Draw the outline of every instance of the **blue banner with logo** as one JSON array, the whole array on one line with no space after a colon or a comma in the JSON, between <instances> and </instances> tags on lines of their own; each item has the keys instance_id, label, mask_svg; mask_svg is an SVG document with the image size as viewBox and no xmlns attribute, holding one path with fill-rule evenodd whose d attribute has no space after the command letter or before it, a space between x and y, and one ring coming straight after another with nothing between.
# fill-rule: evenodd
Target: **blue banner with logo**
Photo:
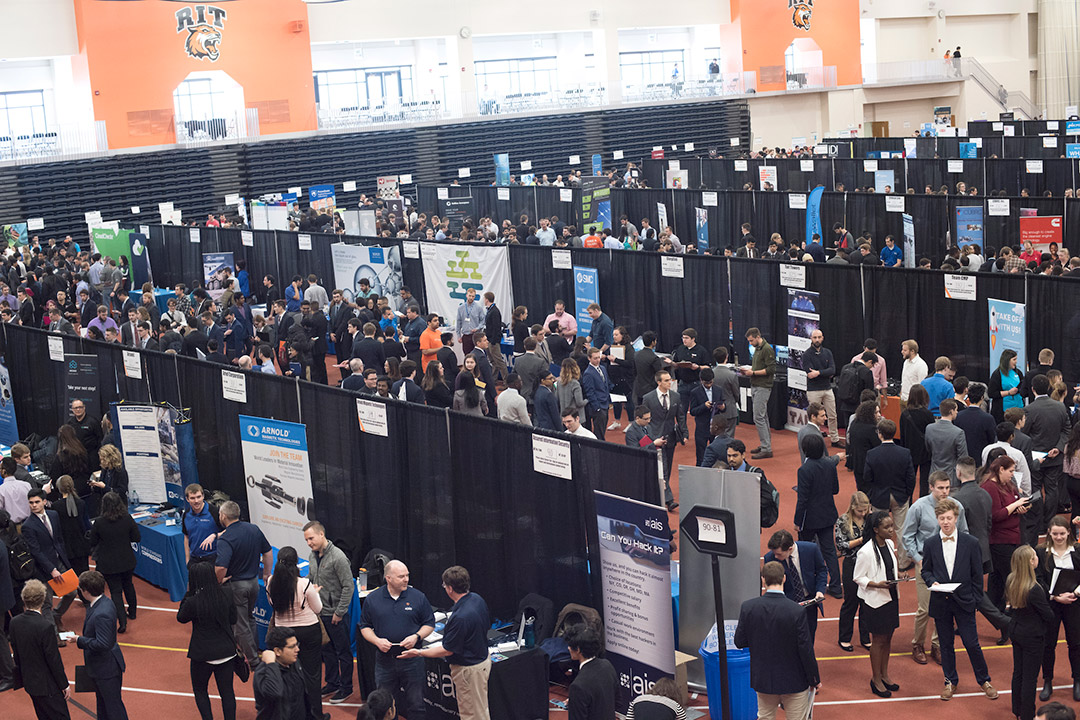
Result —
<instances>
[{"instance_id":1,"label":"blue banner with logo","mask_svg":"<svg viewBox=\"0 0 1080 720\"><path fill-rule=\"evenodd\" d=\"M956 245L962 248L968 245L977 244L981 249L983 246L983 206L956 206Z\"/></svg>"},{"instance_id":2,"label":"blue banner with logo","mask_svg":"<svg viewBox=\"0 0 1080 720\"><path fill-rule=\"evenodd\" d=\"M988 298L989 352L989 368L994 369L999 367L1002 352L1008 349L1017 352L1016 367L1022 371L1026 366L1026 309L1025 304Z\"/></svg>"},{"instance_id":3,"label":"blue banner with logo","mask_svg":"<svg viewBox=\"0 0 1080 720\"><path fill-rule=\"evenodd\" d=\"M1066 135L1080 135L1080 121L1066 121Z\"/></svg>"},{"instance_id":4,"label":"blue banner with logo","mask_svg":"<svg viewBox=\"0 0 1080 720\"><path fill-rule=\"evenodd\" d=\"M595 491L596 518L599 538L600 569L604 609L606 657L614 666L619 678L616 694L616 711L625 713L632 698L646 692L660 678L673 676L675 654L671 600L670 533L667 513L664 508L601 492Z\"/></svg>"},{"instance_id":5,"label":"blue banner with logo","mask_svg":"<svg viewBox=\"0 0 1080 720\"><path fill-rule=\"evenodd\" d=\"M697 237L697 246L699 251L709 247L708 226L708 214L706 209L702 208L695 208Z\"/></svg>"},{"instance_id":6,"label":"blue banner with logo","mask_svg":"<svg viewBox=\"0 0 1080 720\"><path fill-rule=\"evenodd\" d=\"M303 540L303 527L308 521L317 519L313 499L306 438L306 427L301 424L241 415L239 419L241 445L249 511L251 522L262 529L268 541L277 548L287 545L298 547Z\"/></svg>"},{"instance_id":7,"label":"blue banner with logo","mask_svg":"<svg viewBox=\"0 0 1080 720\"><path fill-rule=\"evenodd\" d=\"M321 214L333 215L336 207L335 185L319 185L309 187L309 206Z\"/></svg>"},{"instance_id":8,"label":"blue banner with logo","mask_svg":"<svg viewBox=\"0 0 1080 720\"><path fill-rule=\"evenodd\" d=\"M968 159L973 159L978 157L978 146L973 142L959 142L959 154L961 158Z\"/></svg>"},{"instance_id":9,"label":"blue banner with logo","mask_svg":"<svg viewBox=\"0 0 1080 720\"><path fill-rule=\"evenodd\" d=\"M19 436L14 402L9 372L5 365L0 364L0 444L9 448L19 442Z\"/></svg>"},{"instance_id":10,"label":"blue banner with logo","mask_svg":"<svg viewBox=\"0 0 1080 720\"><path fill-rule=\"evenodd\" d=\"M595 176L599 176L603 174L602 163L602 158L600 154L592 154L592 174Z\"/></svg>"},{"instance_id":11,"label":"blue banner with logo","mask_svg":"<svg viewBox=\"0 0 1080 720\"><path fill-rule=\"evenodd\" d=\"M495 171L495 184L499 186L510 186L510 176L509 153L497 153L493 155Z\"/></svg>"},{"instance_id":12,"label":"blue banner with logo","mask_svg":"<svg viewBox=\"0 0 1080 720\"><path fill-rule=\"evenodd\" d=\"M1066 157L1071 159L1080 158L1080 144L1070 143L1066 145Z\"/></svg>"},{"instance_id":13,"label":"blue banner with logo","mask_svg":"<svg viewBox=\"0 0 1080 720\"><path fill-rule=\"evenodd\" d=\"M575 286L575 318L577 322L577 336L584 337L588 336L593 321L586 310L591 303L599 303L598 272L595 268L579 267L573 267Z\"/></svg>"},{"instance_id":14,"label":"blue banner with logo","mask_svg":"<svg viewBox=\"0 0 1080 720\"><path fill-rule=\"evenodd\" d=\"M812 190L807 198L805 240L808 246L813 240L813 235L818 234L820 238L822 234L821 219L821 200L824 190L824 186L819 185Z\"/></svg>"}]
</instances>

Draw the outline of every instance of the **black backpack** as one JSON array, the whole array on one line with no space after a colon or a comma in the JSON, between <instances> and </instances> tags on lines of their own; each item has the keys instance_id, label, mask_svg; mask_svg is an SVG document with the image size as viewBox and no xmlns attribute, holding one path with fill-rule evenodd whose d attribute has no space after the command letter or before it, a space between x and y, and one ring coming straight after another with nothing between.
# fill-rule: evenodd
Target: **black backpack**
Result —
<instances>
[{"instance_id":1,"label":"black backpack","mask_svg":"<svg viewBox=\"0 0 1080 720\"><path fill-rule=\"evenodd\" d=\"M862 389L862 383L859 370L860 367L866 367L860 362L851 362L843 367L839 375L835 394L838 401L845 403L853 404L857 403Z\"/></svg>"},{"instance_id":2,"label":"black backpack","mask_svg":"<svg viewBox=\"0 0 1080 720\"><path fill-rule=\"evenodd\" d=\"M748 471L753 472L759 475L760 493L760 524L762 528L772 527L779 519L779 494L776 488L767 478L762 469L754 466L748 466Z\"/></svg>"},{"instance_id":3,"label":"black backpack","mask_svg":"<svg viewBox=\"0 0 1080 720\"><path fill-rule=\"evenodd\" d=\"M6 536L2 539L8 548L8 556L10 575L17 582L23 582L32 578L34 574L34 560L27 543L20 534L12 532L10 536Z\"/></svg>"}]
</instances>

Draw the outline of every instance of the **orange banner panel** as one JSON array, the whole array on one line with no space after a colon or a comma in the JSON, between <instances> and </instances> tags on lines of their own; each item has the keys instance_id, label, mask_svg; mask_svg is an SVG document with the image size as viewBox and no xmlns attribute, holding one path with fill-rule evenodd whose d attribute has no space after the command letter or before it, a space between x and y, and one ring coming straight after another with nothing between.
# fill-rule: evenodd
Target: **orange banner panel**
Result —
<instances>
[{"instance_id":1,"label":"orange banner panel","mask_svg":"<svg viewBox=\"0 0 1080 720\"><path fill-rule=\"evenodd\" d=\"M164 2L160 0L74 0L81 55L79 62L87 66L89 89L93 94L95 119L106 121L110 148L168 144L175 142L175 89L193 72L221 71L242 88L243 100L235 105L241 115L245 108L267 108L258 121L263 134L317 130L307 9L303 0L219 0L215 2Z\"/></svg>"}]
</instances>

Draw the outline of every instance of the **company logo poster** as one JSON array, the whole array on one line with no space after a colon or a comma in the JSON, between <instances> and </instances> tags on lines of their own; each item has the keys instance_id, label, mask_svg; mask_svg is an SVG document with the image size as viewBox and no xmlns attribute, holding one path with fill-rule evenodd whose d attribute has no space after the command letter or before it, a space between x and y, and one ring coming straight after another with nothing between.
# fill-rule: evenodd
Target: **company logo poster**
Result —
<instances>
[{"instance_id":1,"label":"company logo poster","mask_svg":"<svg viewBox=\"0 0 1080 720\"><path fill-rule=\"evenodd\" d=\"M605 228L611 229L611 214L610 185L607 177L583 177L581 184L581 215L584 232L599 232Z\"/></svg>"},{"instance_id":2,"label":"company logo poster","mask_svg":"<svg viewBox=\"0 0 1080 720\"><path fill-rule=\"evenodd\" d=\"M1026 366L1026 308L1024 304L988 298L989 356L989 366L992 370L999 367L1002 352L1008 348L1017 353L1017 367L1022 372Z\"/></svg>"},{"instance_id":3,"label":"company logo poster","mask_svg":"<svg viewBox=\"0 0 1080 720\"><path fill-rule=\"evenodd\" d=\"M625 713L632 698L648 691L653 683L674 673L674 640L671 599L670 534L665 508L595 491L605 626L606 657L614 666L618 674L616 710Z\"/></svg>"},{"instance_id":4,"label":"company logo poster","mask_svg":"<svg viewBox=\"0 0 1080 720\"><path fill-rule=\"evenodd\" d=\"M1036 251L1049 252L1049 246L1051 242L1057 243L1060 248L1062 241L1062 218L1058 216L1031 216L1019 218L1021 243L1031 242Z\"/></svg>"},{"instance_id":5,"label":"company logo poster","mask_svg":"<svg viewBox=\"0 0 1080 720\"><path fill-rule=\"evenodd\" d=\"M0 364L0 444L10 447L19 442L16 414L9 372L5 365Z\"/></svg>"},{"instance_id":6,"label":"company logo poster","mask_svg":"<svg viewBox=\"0 0 1080 720\"><path fill-rule=\"evenodd\" d=\"M302 527L315 518L305 425L241 415L239 419L245 480L251 522L259 526L274 547L303 546Z\"/></svg>"},{"instance_id":7,"label":"company logo poster","mask_svg":"<svg viewBox=\"0 0 1080 720\"><path fill-rule=\"evenodd\" d=\"M498 304L502 307L513 307L508 247L456 247L452 245L429 243L421 243L421 250L429 311L447 319L456 318L457 308L465 300L468 289L473 288L479 297L488 290L494 293Z\"/></svg>"},{"instance_id":8,"label":"company logo poster","mask_svg":"<svg viewBox=\"0 0 1080 720\"><path fill-rule=\"evenodd\" d=\"M337 243L330 246L335 276L335 287L343 290L347 301L354 302L360 290L360 279L367 279L370 285L370 292L380 296L385 296L394 309L404 312L404 307L400 298L399 291L403 284L400 254L399 248L355 245Z\"/></svg>"},{"instance_id":9,"label":"company logo poster","mask_svg":"<svg viewBox=\"0 0 1080 720\"><path fill-rule=\"evenodd\" d=\"M332 215L336 208L336 198L334 185L309 186L309 207L322 214Z\"/></svg>"},{"instance_id":10,"label":"company logo poster","mask_svg":"<svg viewBox=\"0 0 1080 720\"><path fill-rule=\"evenodd\" d=\"M216 301L224 294L226 277L230 276L234 267L234 261L233 252L225 253L203 253L203 268L205 288L208 294Z\"/></svg>"},{"instance_id":11,"label":"company logo poster","mask_svg":"<svg viewBox=\"0 0 1080 720\"><path fill-rule=\"evenodd\" d=\"M977 244L981 249L983 245L983 206L961 206L956 208L956 231L957 245L962 248L968 245Z\"/></svg>"},{"instance_id":12,"label":"company logo poster","mask_svg":"<svg viewBox=\"0 0 1080 720\"><path fill-rule=\"evenodd\" d=\"M594 268L580 267L573 267L575 287L575 318L577 322L577 335L581 337L587 337L593 322L587 311L587 307L592 303L599 303L598 271Z\"/></svg>"}]
</instances>

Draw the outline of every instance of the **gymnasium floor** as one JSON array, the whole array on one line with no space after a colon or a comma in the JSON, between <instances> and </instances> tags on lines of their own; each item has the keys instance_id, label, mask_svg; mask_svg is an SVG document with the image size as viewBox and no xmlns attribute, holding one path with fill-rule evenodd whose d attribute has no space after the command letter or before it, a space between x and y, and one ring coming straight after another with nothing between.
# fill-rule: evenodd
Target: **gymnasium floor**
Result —
<instances>
[{"instance_id":1,"label":"gymnasium floor","mask_svg":"<svg viewBox=\"0 0 1080 720\"><path fill-rule=\"evenodd\" d=\"M854 720L878 711L914 716L948 711L952 720L1010 717L1011 645L1000 647L993 643L999 635L979 616L980 639L999 699L991 702L979 691L959 639L957 656L960 683L953 699L946 705L938 697L943 681L940 667L932 662L925 666L916 665L909 655L915 605L914 582L900 586L901 624L893 639L891 678L902 687L891 699L876 698L869 690L870 667L868 653L857 645L854 653L843 652L837 645L836 617L841 602L830 597L825 602L826 617L819 620L816 647L823 683L814 714L817 720ZM128 665L124 680L125 700L131 720L143 720L167 712L169 720L195 720L199 718L190 690L186 650L191 628L175 622L176 604L170 602L165 592L136 579L139 602L139 617L129 623L127 634L118 637ZM792 432L773 432L774 458L758 462L781 494L781 518L776 527L790 527L795 500L794 486L798 455ZM31 720L34 716L29 699L21 690L0 694L0 720ZM1062 634L1058 650L1056 689L1053 699L1071 704L1068 661ZM238 718L255 718L251 683L237 684ZM73 720L95 716L93 695L76 694L70 708ZM838 511L844 511L854 487L854 477L841 466ZM323 707L336 720L354 718L360 697L356 695L347 704ZM69 679L73 680L75 664L82 664L82 653L72 643L61 651ZM551 718L565 718L565 710L559 707L566 697L564 689L552 687ZM705 696L692 697L689 719L708 717ZM77 601L65 619L68 629L81 629L83 611ZM736 433L750 448L757 445L754 427L743 423ZM676 452L676 463L693 464L694 450L690 442ZM608 431L609 442L623 439L619 431ZM219 704L214 703L215 717L221 717ZM677 478L671 479L677 496ZM762 535L763 551L768 534ZM672 515L672 527L679 519Z\"/></svg>"}]
</instances>

